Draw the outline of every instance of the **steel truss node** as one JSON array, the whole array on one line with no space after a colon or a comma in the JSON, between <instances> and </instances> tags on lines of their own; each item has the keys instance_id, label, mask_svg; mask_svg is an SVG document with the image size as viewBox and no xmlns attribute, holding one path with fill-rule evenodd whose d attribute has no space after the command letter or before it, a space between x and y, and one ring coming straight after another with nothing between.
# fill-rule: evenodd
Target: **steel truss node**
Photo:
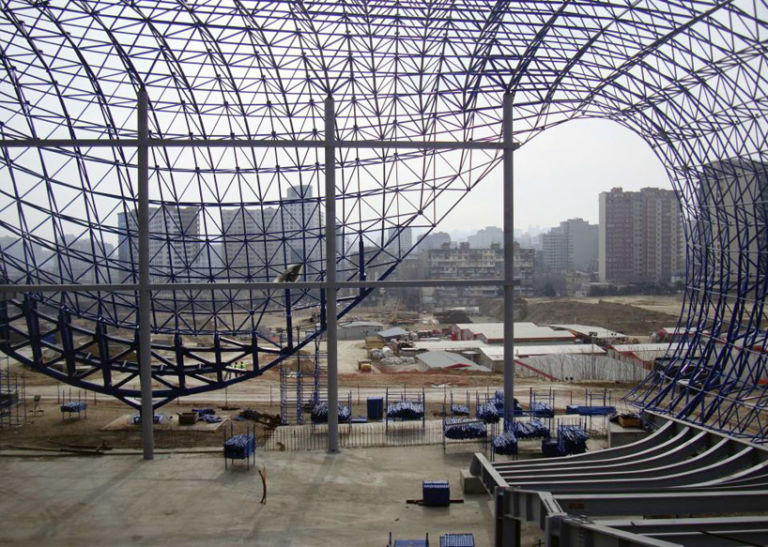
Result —
<instances>
[{"instance_id":1,"label":"steel truss node","mask_svg":"<svg viewBox=\"0 0 768 547\"><path fill-rule=\"evenodd\" d=\"M642 136L665 165L684 214L688 265L684 305L678 326L688 339L670 344L669 359L632 393L635 404L760 441L765 438L766 333L764 307L768 274L766 219L768 5L764 1L639 2L404 2L78 1L6 1L0 8L0 173L0 265L7 285L130 284L122 289L22 290L0 300L0 349L26 364L76 386L105 392L137 405L139 294L137 207L139 142L148 143L150 283L198 284L189 289L169 288L151 291L152 352L155 407L181 395L215 389L259 375L324 332L324 321L309 335L293 336L296 319L326 308L326 289L309 286L252 289L242 284L270 282L292 264L303 263L299 282L328 282L328 264L335 264L339 282L387 278L415 245L414 230L427 234L502 161L502 97L511 95L515 142L523 145L547 128L581 117L609 118ZM334 163L336 204L332 223L325 218L324 100L335 100ZM354 307L371 289L339 289L339 317ZM142 139L137 130L137 98L142 88L148 95L148 134ZM327 260L325 235L333 227L336 252ZM199 288L199 283L241 283L235 287Z\"/></svg>"}]
</instances>

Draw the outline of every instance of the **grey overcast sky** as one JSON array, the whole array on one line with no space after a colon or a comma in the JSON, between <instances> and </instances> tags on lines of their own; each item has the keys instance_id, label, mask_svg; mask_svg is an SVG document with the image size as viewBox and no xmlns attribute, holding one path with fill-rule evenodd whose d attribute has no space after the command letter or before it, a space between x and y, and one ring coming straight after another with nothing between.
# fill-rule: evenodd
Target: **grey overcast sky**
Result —
<instances>
[{"instance_id":1,"label":"grey overcast sky","mask_svg":"<svg viewBox=\"0 0 768 547\"><path fill-rule=\"evenodd\" d=\"M636 134L609 120L575 120L548 130L522 147L515 155L515 228L524 231L536 226L544 228L552 227L569 218L580 217L592 223L598 223L598 194L618 186L628 190L637 190L644 187L672 188L662 165L649 146ZM473 232L489 225L502 226L501 169L497 168L487 180L482 181L439 226L436 230L462 233Z\"/></svg>"}]
</instances>

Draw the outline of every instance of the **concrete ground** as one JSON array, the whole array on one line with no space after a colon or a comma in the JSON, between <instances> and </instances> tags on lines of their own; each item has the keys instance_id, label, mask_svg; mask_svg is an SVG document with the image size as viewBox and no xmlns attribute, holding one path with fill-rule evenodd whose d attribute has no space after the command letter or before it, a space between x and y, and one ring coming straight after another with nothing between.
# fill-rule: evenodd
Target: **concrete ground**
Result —
<instances>
[{"instance_id":1,"label":"concrete ground","mask_svg":"<svg viewBox=\"0 0 768 547\"><path fill-rule=\"evenodd\" d=\"M386 546L388 531L397 539L422 539L428 531L431 544L436 545L442 532L472 532L477 546L490 546L493 536L493 503L488 495L463 495L459 482L459 469L468 468L472 449L455 447L444 454L441 446L401 448L349 449L333 456L321 451L257 453L257 467L264 465L267 475L268 501L261 505L262 487L258 472L239 461L226 472L221 455L194 453L159 454L154 461L144 462L139 455L91 457L53 457L25 456L3 457L0 505L0 545L167 545L204 546L233 544L299 546L307 545ZM429 479L449 479L452 498L463 498L466 502L443 508L429 508L405 503L408 498L421 498L421 481Z\"/></svg>"}]
</instances>

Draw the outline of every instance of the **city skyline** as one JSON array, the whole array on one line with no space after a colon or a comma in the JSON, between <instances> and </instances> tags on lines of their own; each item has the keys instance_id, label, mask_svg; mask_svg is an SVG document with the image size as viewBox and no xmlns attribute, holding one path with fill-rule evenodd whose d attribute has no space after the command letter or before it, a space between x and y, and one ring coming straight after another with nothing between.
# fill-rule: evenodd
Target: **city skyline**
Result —
<instances>
[{"instance_id":1,"label":"city skyline","mask_svg":"<svg viewBox=\"0 0 768 547\"><path fill-rule=\"evenodd\" d=\"M663 167L651 148L638 136L612 121L592 119L572 121L547 130L519 149L515 154L515 229L524 233L534 226L546 230L567 219L580 218L597 225L599 213L599 194L613 187L621 187L628 191L634 191L646 187L673 189ZM502 226L501 171L500 165L483 181L478 184L435 230L451 233L473 232L488 226ZM557 161L551 160L553 154Z\"/></svg>"}]
</instances>

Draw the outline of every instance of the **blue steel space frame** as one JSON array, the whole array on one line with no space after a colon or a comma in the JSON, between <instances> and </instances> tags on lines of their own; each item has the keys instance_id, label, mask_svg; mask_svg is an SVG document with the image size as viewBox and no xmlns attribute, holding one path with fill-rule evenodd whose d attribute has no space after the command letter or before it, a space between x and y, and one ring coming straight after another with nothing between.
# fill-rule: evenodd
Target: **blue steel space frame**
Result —
<instances>
[{"instance_id":1,"label":"blue steel space frame","mask_svg":"<svg viewBox=\"0 0 768 547\"><path fill-rule=\"evenodd\" d=\"M153 146L150 157L152 281L157 283L270 282L293 263L303 263L301 282L324 280L323 152L305 144L323 137L323 98L335 98L337 140L497 142L501 133L501 96L512 93L515 138L522 146L547 128L578 118L607 118L641 135L664 164L683 210L687 265L685 297L678 328L687 335L670 344L668 360L650 373L631 395L633 403L761 442L766 436L767 333L764 303L768 287L767 140L768 8L765 2L512 2L498 1L348 2L134 1L8 2L0 6L0 268L8 285L136 283L136 148L136 96L141 87L149 93L151 137L168 143ZM337 264L339 280L386 279L416 245L410 234L419 229L421 240L502 160L499 150L463 149L338 148L337 154ZM322 289L157 290L153 292L153 377L157 407L180 395L215 389L259 375L323 333L322 323L310 334L293 336L295 319L325 307ZM137 403L137 292L124 289L17 293L0 300L0 350L61 380ZM15 147L11 140L78 139L82 145ZM352 309L371 289L347 290L340 316ZM224 147L215 143L224 140L274 141L276 146ZM88 146L87 140L126 140L112 147ZM248 371L229 366L244 359L253 362Z\"/></svg>"}]
</instances>

